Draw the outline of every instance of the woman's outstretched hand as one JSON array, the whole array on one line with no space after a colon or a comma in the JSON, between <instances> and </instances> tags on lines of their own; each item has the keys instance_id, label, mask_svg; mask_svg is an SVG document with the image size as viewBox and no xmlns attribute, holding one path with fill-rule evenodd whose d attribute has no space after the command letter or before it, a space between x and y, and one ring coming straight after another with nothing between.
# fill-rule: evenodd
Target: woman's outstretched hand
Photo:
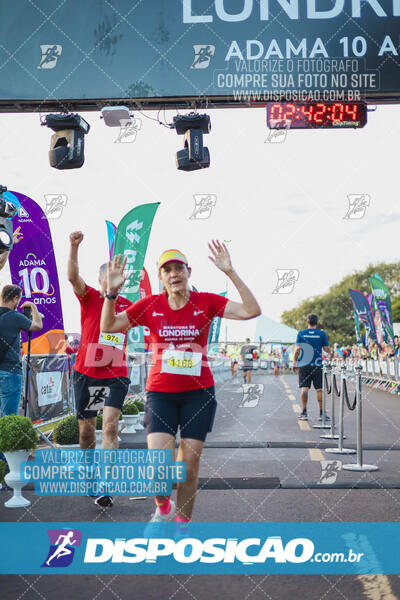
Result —
<instances>
[{"instance_id":1,"label":"woman's outstretched hand","mask_svg":"<svg viewBox=\"0 0 400 600\"><path fill-rule=\"evenodd\" d=\"M221 244L218 240L212 240L212 243L208 244L210 250L213 256L209 256L210 259L222 272L227 273L232 272L233 270L231 259L227 248L225 244Z\"/></svg>"}]
</instances>

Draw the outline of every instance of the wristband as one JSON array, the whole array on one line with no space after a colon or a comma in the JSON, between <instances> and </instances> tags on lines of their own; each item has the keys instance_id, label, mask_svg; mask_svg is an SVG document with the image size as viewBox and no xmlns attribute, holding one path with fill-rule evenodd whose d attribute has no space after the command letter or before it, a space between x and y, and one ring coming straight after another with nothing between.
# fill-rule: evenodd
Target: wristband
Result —
<instances>
[{"instance_id":1,"label":"wristband","mask_svg":"<svg viewBox=\"0 0 400 600\"><path fill-rule=\"evenodd\" d=\"M116 300L118 296L118 294L112 294L108 292L106 292L105 297L110 300Z\"/></svg>"}]
</instances>

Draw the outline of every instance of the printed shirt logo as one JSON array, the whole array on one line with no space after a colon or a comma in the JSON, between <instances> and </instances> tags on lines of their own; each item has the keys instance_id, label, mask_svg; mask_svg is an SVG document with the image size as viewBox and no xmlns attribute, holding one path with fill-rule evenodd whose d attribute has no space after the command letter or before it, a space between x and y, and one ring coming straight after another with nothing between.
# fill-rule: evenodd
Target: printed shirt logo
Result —
<instances>
[{"instance_id":1,"label":"printed shirt logo","mask_svg":"<svg viewBox=\"0 0 400 600\"><path fill-rule=\"evenodd\" d=\"M152 315L153 317L160 316L164 316L164 313L158 313L154 311L153 311Z\"/></svg>"},{"instance_id":2,"label":"printed shirt logo","mask_svg":"<svg viewBox=\"0 0 400 600\"><path fill-rule=\"evenodd\" d=\"M81 531L76 529L53 529L47 531L50 542L50 546L48 554L42 566L43 567L67 567L72 563L75 551L75 548L81 546L82 536Z\"/></svg>"},{"instance_id":3,"label":"printed shirt logo","mask_svg":"<svg viewBox=\"0 0 400 600\"><path fill-rule=\"evenodd\" d=\"M202 310L194 310L193 315L196 316L202 313L204 313L204 311Z\"/></svg>"},{"instance_id":4,"label":"printed shirt logo","mask_svg":"<svg viewBox=\"0 0 400 600\"><path fill-rule=\"evenodd\" d=\"M87 404L84 410L99 410L103 408L105 400L109 397L110 393L110 388L107 386L89 386L88 388L90 396Z\"/></svg>"}]
</instances>

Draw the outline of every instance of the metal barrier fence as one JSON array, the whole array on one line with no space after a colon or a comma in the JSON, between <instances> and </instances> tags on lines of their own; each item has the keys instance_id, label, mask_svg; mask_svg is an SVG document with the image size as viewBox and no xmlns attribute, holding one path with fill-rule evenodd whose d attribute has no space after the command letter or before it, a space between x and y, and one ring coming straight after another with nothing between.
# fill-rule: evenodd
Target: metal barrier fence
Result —
<instances>
[{"instance_id":1,"label":"metal barrier fence","mask_svg":"<svg viewBox=\"0 0 400 600\"><path fill-rule=\"evenodd\" d=\"M347 372L347 366L344 361L340 364L333 364L328 361L323 361L323 395L322 399L323 421L321 427L330 427L330 434L321 434L320 438L332 440L338 440L338 446L334 448L328 448L324 450L328 453L341 454L357 454L357 462L343 465L343 469L357 471L374 471L379 469L374 465L363 464L363 434L362 411L362 366L361 361L354 362L352 371ZM343 447L344 433L344 414L346 406L349 411L356 410L356 450ZM325 412L328 394L331 396L331 409L330 426L326 425L326 416ZM355 385L354 398L350 403L347 380L354 380ZM338 433L336 433L336 422L335 418L337 401L339 401L339 412ZM336 385L340 379L340 386Z\"/></svg>"},{"instance_id":2,"label":"metal barrier fence","mask_svg":"<svg viewBox=\"0 0 400 600\"><path fill-rule=\"evenodd\" d=\"M345 364L348 372L355 373L356 366L358 363L361 365L362 379L363 384L368 385L380 390L389 392L393 394L400 394L400 360L396 357L376 360L368 359L357 360L353 358L349 358L345 361L336 361L337 365Z\"/></svg>"}]
</instances>

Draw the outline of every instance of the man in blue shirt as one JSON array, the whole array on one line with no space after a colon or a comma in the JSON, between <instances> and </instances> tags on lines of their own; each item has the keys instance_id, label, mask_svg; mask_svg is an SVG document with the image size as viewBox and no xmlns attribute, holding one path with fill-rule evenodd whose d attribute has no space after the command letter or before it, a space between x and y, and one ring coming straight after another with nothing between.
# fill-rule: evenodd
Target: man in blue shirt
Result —
<instances>
[{"instance_id":1,"label":"man in blue shirt","mask_svg":"<svg viewBox=\"0 0 400 600\"><path fill-rule=\"evenodd\" d=\"M302 420L307 420L307 411L308 393L312 382L317 394L317 398L320 410L320 421L322 418L322 349L326 352L330 352L327 334L322 330L317 328L318 318L316 314L309 314L307 320L308 328L299 332L297 336L295 352L293 362L293 368L295 372L299 366L299 386L301 389L302 411L299 417ZM296 363L300 355L299 365Z\"/></svg>"}]
</instances>

